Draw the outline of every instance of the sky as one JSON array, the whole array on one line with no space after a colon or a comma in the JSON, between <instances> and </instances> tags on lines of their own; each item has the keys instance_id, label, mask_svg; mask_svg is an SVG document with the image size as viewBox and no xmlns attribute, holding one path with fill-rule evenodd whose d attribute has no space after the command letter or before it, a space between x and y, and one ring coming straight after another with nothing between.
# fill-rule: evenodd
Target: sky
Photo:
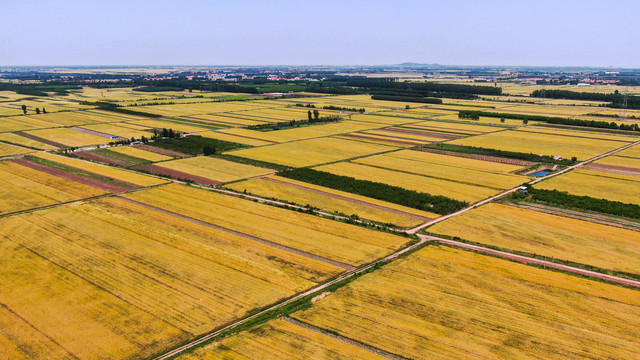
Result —
<instances>
[{"instance_id":1,"label":"sky","mask_svg":"<svg viewBox=\"0 0 640 360\"><path fill-rule=\"evenodd\" d=\"M430 64L459 65L640 67L640 23L637 19L640 0L603 1L547 0L531 1L465 1L461 0L419 1L394 0L390 1L306 1L248 0L208 1L70 0L2 0L0 28L0 66L89 65L377 65L410 62Z\"/></svg>"}]
</instances>

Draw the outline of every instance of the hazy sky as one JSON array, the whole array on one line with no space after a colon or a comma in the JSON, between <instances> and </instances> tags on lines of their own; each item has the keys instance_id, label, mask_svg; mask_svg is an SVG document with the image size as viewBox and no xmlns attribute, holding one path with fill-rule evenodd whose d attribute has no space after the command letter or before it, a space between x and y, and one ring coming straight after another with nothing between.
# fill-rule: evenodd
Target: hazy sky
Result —
<instances>
[{"instance_id":1,"label":"hazy sky","mask_svg":"<svg viewBox=\"0 0 640 360\"><path fill-rule=\"evenodd\" d=\"M466 65L555 65L640 67L640 22L637 17L640 1L583 1L565 0L543 1L459 1L455 0L427 1L253 1L249 0L221 1L168 1L106 0L102 1L28 0L2 0L0 24L0 65L145 65L314 64L391 64L409 62Z\"/></svg>"}]
</instances>

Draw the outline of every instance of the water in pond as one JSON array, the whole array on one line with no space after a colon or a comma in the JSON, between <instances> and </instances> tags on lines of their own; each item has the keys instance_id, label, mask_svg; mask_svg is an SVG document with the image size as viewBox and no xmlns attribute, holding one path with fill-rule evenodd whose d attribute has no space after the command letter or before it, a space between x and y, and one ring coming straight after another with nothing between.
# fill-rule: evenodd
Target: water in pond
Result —
<instances>
[{"instance_id":1,"label":"water in pond","mask_svg":"<svg viewBox=\"0 0 640 360\"><path fill-rule=\"evenodd\" d=\"M548 174L552 172L551 170L543 170L536 172L527 176L536 177L540 177Z\"/></svg>"}]
</instances>

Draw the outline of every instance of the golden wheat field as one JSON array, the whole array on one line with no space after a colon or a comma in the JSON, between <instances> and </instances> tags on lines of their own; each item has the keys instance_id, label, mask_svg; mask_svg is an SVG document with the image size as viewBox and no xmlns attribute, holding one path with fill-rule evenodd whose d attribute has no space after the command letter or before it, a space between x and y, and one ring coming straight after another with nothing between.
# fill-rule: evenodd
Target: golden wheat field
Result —
<instances>
[{"instance_id":1,"label":"golden wheat field","mask_svg":"<svg viewBox=\"0 0 640 360\"><path fill-rule=\"evenodd\" d=\"M281 177L271 176L265 178L253 179L227 185L231 189L241 192L247 191L249 193L265 197L283 200L301 205L310 205L328 211L348 215L355 214L362 218L384 223L389 223L405 228L416 226L429 219L438 217L439 215L357 195Z\"/></svg>"},{"instance_id":2,"label":"golden wheat field","mask_svg":"<svg viewBox=\"0 0 640 360\"><path fill-rule=\"evenodd\" d=\"M16 133L0 133L0 141L25 147L33 148L41 150L57 150L58 147L29 138Z\"/></svg>"},{"instance_id":3,"label":"golden wheat field","mask_svg":"<svg viewBox=\"0 0 640 360\"><path fill-rule=\"evenodd\" d=\"M82 126L83 128L115 136L118 136L126 138L135 138L139 139L143 136L149 138L153 135L153 131L138 130L123 126L119 123L110 123L108 124L104 124L86 125Z\"/></svg>"},{"instance_id":4,"label":"golden wheat field","mask_svg":"<svg viewBox=\"0 0 640 360\"><path fill-rule=\"evenodd\" d=\"M406 358L437 359L469 358L476 359L520 359L529 358L562 359L609 358L613 353L617 359L636 359L640 353L640 336L636 330L640 323L640 301L636 291L469 252L443 247L429 246L380 270L356 280L321 300L309 309L291 315L296 319Z\"/></svg>"},{"instance_id":5,"label":"golden wheat field","mask_svg":"<svg viewBox=\"0 0 640 360\"><path fill-rule=\"evenodd\" d=\"M80 147L93 145L104 144L110 141L108 138L87 133L72 129L73 128L52 128L48 129L25 131L27 134L38 137L38 138L68 147Z\"/></svg>"},{"instance_id":6,"label":"golden wheat field","mask_svg":"<svg viewBox=\"0 0 640 360\"><path fill-rule=\"evenodd\" d=\"M429 227L428 232L446 235L502 248L536 254L617 271L640 274L640 236L634 231L603 225L495 203L491 203Z\"/></svg>"},{"instance_id":7,"label":"golden wheat field","mask_svg":"<svg viewBox=\"0 0 640 360\"><path fill-rule=\"evenodd\" d=\"M15 312L44 330L44 334L66 348L82 347L86 354L81 358L95 358L103 351L113 357L148 356L172 344L203 333L245 314L253 308L263 306L302 291L343 270L337 267L234 234L192 222L117 198L112 197L88 202L72 204L0 219L2 246L19 245L37 256L38 261L59 265L61 274L47 279L50 285L42 288L21 285L21 275L5 267L2 272L4 286L0 291L1 302L12 306ZM64 304L64 298L91 297L91 292L99 292L120 303L119 307L106 307L97 299L66 308L57 304ZM77 290L71 289L64 291L58 287L66 282L67 277L80 276L85 284ZM138 317L155 317L155 321L136 321L135 314L122 308L126 303L140 310ZM20 268L33 273L33 262L22 260ZM32 293L25 297L11 297L28 290Z\"/></svg>"},{"instance_id":8,"label":"golden wheat field","mask_svg":"<svg viewBox=\"0 0 640 360\"><path fill-rule=\"evenodd\" d=\"M337 161L360 156L394 150L395 147L371 144L366 144L359 142L336 138L319 138L286 143L229 152L232 155L263 161L296 167L303 166L308 166Z\"/></svg>"},{"instance_id":9,"label":"golden wheat field","mask_svg":"<svg viewBox=\"0 0 640 360\"><path fill-rule=\"evenodd\" d=\"M10 161L2 161L0 164L0 181L4 184L0 188L0 214L13 212L91 197L105 194L105 192L91 187L26 167Z\"/></svg>"},{"instance_id":10,"label":"golden wheat field","mask_svg":"<svg viewBox=\"0 0 640 360\"><path fill-rule=\"evenodd\" d=\"M55 127L60 125L51 122L34 119L27 116L14 116L12 117L3 117L0 123L0 132L8 132L29 130Z\"/></svg>"},{"instance_id":11,"label":"golden wheat field","mask_svg":"<svg viewBox=\"0 0 640 360\"><path fill-rule=\"evenodd\" d=\"M462 201L475 202L496 194L497 190L484 187L414 174L407 173L360 164L349 162L341 162L317 167L316 170L324 171L338 175L354 177L354 178L387 184L434 195L441 195Z\"/></svg>"},{"instance_id":12,"label":"golden wheat field","mask_svg":"<svg viewBox=\"0 0 640 360\"><path fill-rule=\"evenodd\" d=\"M247 145L252 146L261 146L273 144L275 142L239 135L235 135L229 134L219 131L208 131L204 132L199 132L198 135L204 137L226 141Z\"/></svg>"},{"instance_id":13,"label":"golden wheat field","mask_svg":"<svg viewBox=\"0 0 640 360\"><path fill-rule=\"evenodd\" d=\"M192 125L187 122L170 121L164 120L146 119L144 120L138 120L127 123L130 124L140 126L153 129L161 129L165 128L170 129L177 131L184 132L197 132L208 131L212 128L202 126Z\"/></svg>"},{"instance_id":14,"label":"golden wheat field","mask_svg":"<svg viewBox=\"0 0 640 360\"><path fill-rule=\"evenodd\" d=\"M161 179L115 168L86 161L48 153L38 153L33 156L50 161L87 171L121 181L131 183L140 186L152 186L167 183L166 180Z\"/></svg>"},{"instance_id":15,"label":"golden wheat field","mask_svg":"<svg viewBox=\"0 0 640 360\"><path fill-rule=\"evenodd\" d=\"M259 358L265 360L297 359L301 360L329 358L339 360L349 360L353 359L366 360L385 359L385 357L346 342L290 322L279 319L275 319L261 326L204 346L190 353L178 357L177 360L216 359L229 359L246 360Z\"/></svg>"},{"instance_id":16,"label":"golden wheat field","mask_svg":"<svg viewBox=\"0 0 640 360\"><path fill-rule=\"evenodd\" d=\"M451 141L450 143L459 145L472 146L527 153L541 154L553 156L559 155L565 158L577 157L580 160L586 160L601 154L621 147L627 144L626 142L613 141L609 140L600 140L589 138L578 138L574 137L549 134L542 134L523 131L511 130L497 132Z\"/></svg>"},{"instance_id":17,"label":"golden wheat field","mask_svg":"<svg viewBox=\"0 0 640 360\"><path fill-rule=\"evenodd\" d=\"M598 164L618 166L633 168L640 168L640 158L636 158L621 156L611 155L613 156L608 156L598 160L593 163Z\"/></svg>"},{"instance_id":18,"label":"golden wheat field","mask_svg":"<svg viewBox=\"0 0 640 360\"><path fill-rule=\"evenodd\" d=\"M255 166L237 163L221 159L204 156L188 158L163 162L156 165L165 168L183 172L188 174L195 175L219 182L227 182L270 174L274 172L273 170Z\"/></svg>"},{"instance_id":19,"label":"golden wheat field","mask_svg":"<svg viewBox=\"0 0 640 360\"><path fill-rule=\"evenodd\" d=\"M299 213L238 198L180 185L169 185L124 195L127 198L165 209L265 240L332 260L354 265L359 265L384 256L399 248L409 240L389 234L329 220L306 214Z\"/></svg>"},{"instance_id":20,"label":"golden wheat field","mask_svg":"<svg viewBox=\"0 0 640 360\"><path fill-rule=\"evenodd\" d=\"M361 164L426 176L496 189L503 189L512 188L527 181L527 177L508 173L522 167L479 160L437 154L410 150L401 151L357 159L353 162Z\"/></svg>"},{"instance_id":21,"label":"golden wheat field","mask_svg":"<svg viewBox=\"0 0 640 360\"><path fill-rule=\"evenodd\" d=\"M15 155L19 155L26 154L34 152L34 150L18 146L0 142L0 157L10 156Z\"/></svg>"},{"instance_id":22,"label":"golden wheat field","mask_svg":"<svg viewBox=\"0 0 640 360\"><path fill-rule=\"evenodd\" d=\"M537 189L556 190L567 192L574 195L587 196L606 199L619 202L640 204L640 177L615 174L589 170L584 170L578 169L562 175L546 180L535 185Z\"/></svg>"}]
</instances>

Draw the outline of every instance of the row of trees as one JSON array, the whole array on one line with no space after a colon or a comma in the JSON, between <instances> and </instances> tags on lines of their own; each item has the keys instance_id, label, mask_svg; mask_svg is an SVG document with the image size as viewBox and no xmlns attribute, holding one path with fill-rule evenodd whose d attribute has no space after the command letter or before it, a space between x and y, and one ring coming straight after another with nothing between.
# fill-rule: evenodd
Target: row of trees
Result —
<instances>
[{"instance_id":1,"label":"row of trees","mask_svg":"<svg viewBox=\"0 0 640 360\"><path fill-rule=\"evenodd\" d=\"M459 118L463 118L463 116L480 116L500 118L519 119L525 121L536 121L554 124L597 128L623 130L634 131L640 131L640 126L637 124L618 124L614 122L575 119L559 117L553 117L538 115L503 113L472 110L461 110L459 113Z\"/></svg>"},{"instance_id":2,"label":"row of trees","mask_svg":"<svg viewBox=\"0 0 640 360\"><path fill-rule=\"evenodd\" d=\"M437 98L421 97L398 96L380 95L372 95L370 99L377 100L395 101L404 102L414 102L421 103L438 104L442 104L442 99Z\"/></svg>"},{"instance_id":3,"label":"row of trees","mask_svg":"<svg viewBox=\"0 0 640 360\"><path fill-rule=\"evenodd\" d=\"M427 148L462 153L497 157L521 160L525 161L563 165L573 165L577 160L576 156L569 159L562 159L556 160L553 156L509 151L487 148L458 145L443 143L438 143L436 144L428 144L423 146L423 148Z\"/></svg>"},{"instance_id":4,"label":"row of trees","mask_svg":"<svg viewBox=\"0 0 640 360\"><path fill-rule=\"evenodd\" d=\"M623 107L624 95L619 93L617 90L613 93L603 93L583 92L579 92L567 90L545 90L543 95L547 98L568 99L576 100L599 101L611 102L611 107ZM627 107L633 109L640 109L640 96L634 95L627 95ZM542 90L536 90L531 93L531 97L542 97L543 93Z\"/></svg>"},{"instance_id":5,"label":"row of trees","mask_svg":"<svg viewBox=\"0 0 640 360\"><path fill-rule=\"evenodd\" d=\"M259 124L255 125L250 125L246 127L252 130L267 131L271 131L280 130L284 129L297 127L305 125L321 124L335 122L339 121L341 118L338 116L330 116L320 117L318 109L313 111L314 112L308 111L308 120L295 120L279 122Z\"/></svg>"},{"instance_id":6,"label":"row of trees","mask_svg":"<svg viewBox=\"0 0 640 360\"><path fill-rule=\"evenodd\" d=\"M529 187L529 193L532 197L532 200L545 203L583 210L603 213L635 219L640 219L640 205L590 197L573 195L556 190L542 190Z\"/></svg>"},{"instance_id":7,"label":"row of trees","mask_svg":"<svg viewBox=\"0 0 640 360\"><path fill-rule=\"evenodd\" d=\"M354 78L346 80L347 86L359 87L371 89L395 89L421 91L444 92L480 95L502 95L502 88L494 86L481 86L461 84L449 84L433 82L400 82L393 79Z\"/></svg>"},{"instance_id":8,"label":"row of trees","mask_svg":"<svg viewBox=\"0 0 640 360\"><path fill-rule=\"evenodd\" d=\"M336 175L327 172L319 171L307 168L300 168L278 173L278 175L296 180L368 197L426 211L432 212L443 215L455 212L468 206L468 203L448 198L443 196L424 193L382 183L356 179L352 177Z\"/></svg>"},{"instance_id":9,"label":"row of trees","mask_svg":"<svg viewBox=\"0 0 640 360\"><path fill-rule=\"evenodd\" d=\"M36 106L35 110L36 114L40 114L41 112L45 114L47 113L46 108L44 108L43 106L42 111L38 108ZM23 105L25 104L21 105L21 108L24 114L26 115L28 111L27 105Z\"/></svg>"}]
</instances>

